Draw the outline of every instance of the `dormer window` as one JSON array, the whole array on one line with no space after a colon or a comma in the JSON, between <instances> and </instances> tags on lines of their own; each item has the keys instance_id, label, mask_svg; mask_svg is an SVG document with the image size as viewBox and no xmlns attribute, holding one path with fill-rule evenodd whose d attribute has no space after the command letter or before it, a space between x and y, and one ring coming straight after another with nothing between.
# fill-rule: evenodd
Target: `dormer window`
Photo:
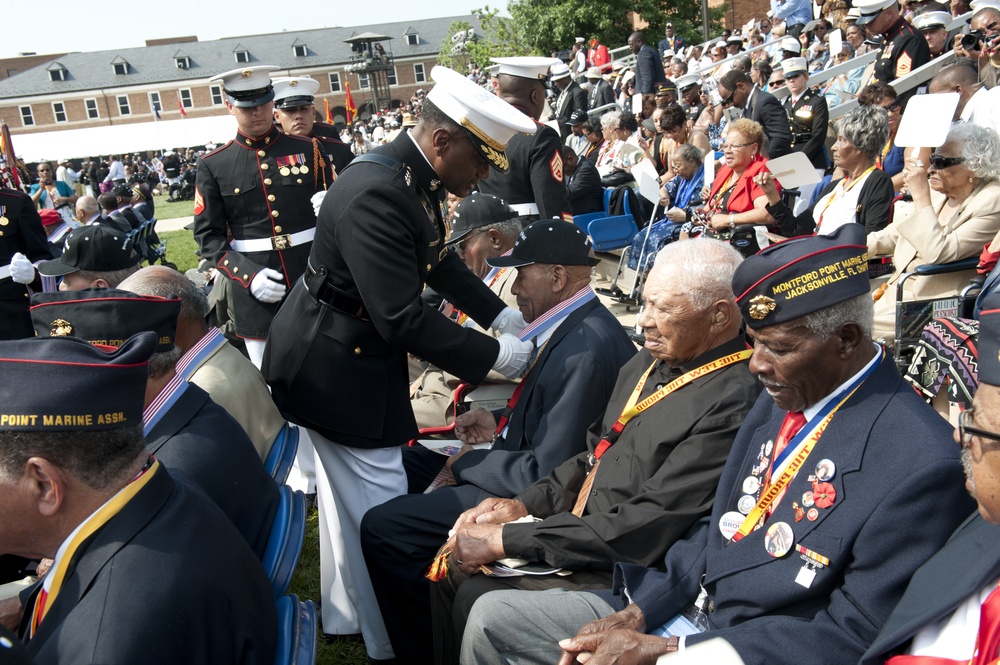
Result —
<instances>
[{"instance_id":1,"label":"dormer window","mask_svg":"<svg viewBox=\"0 0 1000 665\"><path fill-rule=\"evenodd\" d=\"M120 56L118 56L111 62L113 69L115 75L127 75L129 72L129 63L125 59Z\"/></svg>"},{"instance_id":2,"label":"dormer window","mask_svg":"<svg viewBox=\"0 0 1000 665\"><path fill-rule=\"evenodd\" d=\"M419 45L420 41L419 34L410 26L403 35L406 45L413 46Z\"/></svg>"},{"instance_id":3,"label":"dormer window","mask_svg":"<svg viewBox=\"0 0 1000 665\"><path fill-rule=\"evenodd\" d=\"M191 65L190 62L190 58L186 56L180 57L175 57L175 64L176 68L181 69L189 69Z\"/></svg>"},{"instance_id":4,"label":"dormer window","mask_svg":"<svg viewBox=\"0 0 1000 665\"><path fill-rule=\"evenodd\" d=\"M238 45L233 51L236 63L241 64L250 63L250 54L248 50L244 47L242 45Z\"/></svg>"},{"instance_id":5,"label":"dormer window","mask_svg":"<svg viewBox=\"0 0 1000 665\"><path fill-rule=\"evenodd\" d=\"M297 40L293 43L292 48L294 57L306 57L308 53L307 45L300 40Z\"/></svg>"},{"instance_id":6,"label":"dormer window","mask_svg":"<svg viewBox=\"0 0 1000 665\"><path fill-rule=\"evenodd\" d=\"M54 62L48 69L48 73L51 81L65 81L68 77L68 73L65 67L60 62Z\"/></svg>"}]
</instances>

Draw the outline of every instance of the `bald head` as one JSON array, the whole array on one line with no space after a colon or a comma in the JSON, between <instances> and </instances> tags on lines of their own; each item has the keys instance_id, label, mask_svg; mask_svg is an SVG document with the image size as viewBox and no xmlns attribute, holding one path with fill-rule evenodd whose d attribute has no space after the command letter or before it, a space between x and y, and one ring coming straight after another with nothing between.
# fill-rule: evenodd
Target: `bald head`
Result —
<instances>
[{"instance_id":1,"label":"bald head","mask_svg":"<svg viewBox=\"0 0 1000 665\"><path fill-rule=\"evenodd\" d=\"M545 90L544 83L538 79L530 79L502 73L497 76L497 96L509 103L527 110L530 116L536 120L540 118L545 103Z\"/></svg>"},{"instance_id":2,"label":"bald head","mask_svg":"<svg viewBox=\"0 0 1000 665\"><path fill-rule=\"evenodd\" d=\"M175 296L181 299L181 308L178 319L175 344L183 355L209 331L205 320L209 307L206 294L184 275L173 269L158 265L144 268L131 275L120 283L118 288L141 295L162 297Z\"/></svg>"}]
</instances>

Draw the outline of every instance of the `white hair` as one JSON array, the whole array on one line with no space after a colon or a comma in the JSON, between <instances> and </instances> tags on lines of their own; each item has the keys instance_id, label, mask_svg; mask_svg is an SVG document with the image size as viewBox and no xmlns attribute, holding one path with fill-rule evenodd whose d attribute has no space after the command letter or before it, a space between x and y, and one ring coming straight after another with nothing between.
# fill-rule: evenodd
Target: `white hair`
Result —
<instances>
[{"instance_id":1,"label":"white hair","mask_svg":"<svg viewBox=\"0 0 1000 665\"><path fill-rule=\"evenodd\" d=\"M667 245L657 253L652 271L647 279L647 283L658 278L658 273L669 267L677 269L675 277L688 295L693 305L700 310L706 309L716 302L723 300L730 302L735 308L735 299L732 288L732 280L736 269L742 260L742 255L727 243L706 238L695 239L675 242Z\"/></svg>"}]
</instances>

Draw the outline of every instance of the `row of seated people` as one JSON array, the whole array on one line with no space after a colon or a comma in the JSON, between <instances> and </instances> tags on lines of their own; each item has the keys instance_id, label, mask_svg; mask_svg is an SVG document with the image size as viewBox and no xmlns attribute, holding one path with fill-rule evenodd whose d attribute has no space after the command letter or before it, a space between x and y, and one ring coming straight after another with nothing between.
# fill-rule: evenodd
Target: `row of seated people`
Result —
<instances>
[{"instance_id":1,"label":"row of seated people","mask_svg":"<svg viewBox=\"0 0 1000 665\"><path fill-rule=\"evenodd\" d=\"M267 385L249 360L204 321L209 309L205 292L175 270L160 265L139 269L139 258L120 232L97 224L71 231L59 259L37 264L38 273L67 277L83 272L89 288L34 294L29 314L36 339L4 342L6 413L12 414L4 426L5 493L25 527L3 540L5 553L33 559L43 557L41 581L19 580L4 587L3 624L19 633L35 663L124 662L153 658L154 662L274 662L277 629L273 590L261 564L279 505L279 489L263 462L285 422L271 400ZM35 472L49 493L18 494ZM24 570L24 562L4 557L5 571Z\"/></svg>"},{"instance_id":2,"label":"row of seated people","mask_svg":"<svg viewBox=\"0 0 1000 665\"><path fill-rule=\"evenodd\" d=\"M779 243L745 260L727 244L706 238L674 243L660 252L644 288L644 349L627 361L575 453L521 489L496 484L503 462L519 454L498 438L492 450L467 450L452 466L454 485L421 494L433 472L411 476L411 494L374 509L364 519L362 536L368 565L397 659L403 662L584 662L590 653L617 662L653 662L657 656L721 636L745 662L800 660L825 643L823 662L846 663L879 662L900 651L967 659L991 625L966 620L996 585L998 562L967 550L993 541L1000 533L977 517L968 520L950 544L934 557L973 510L951 428L902 381L886 351L875 343L864 228L849 223L830 233ZM983 446L996 413L984 403L962 421L967 471L985 515L990 515L992 457ZM459 417L457 431L467 445L490 440L495 430L491 416L473 413ZM487 575L501 559L513 567L531 561L563 574L507 576ZM515 262L533 258L531 226L509 257ZM571 440L565 429L542 433L533 446ZM921 622L912 625L912 597L935 602L917 606ZM752 358L740 330L741 319L756 344ZM534 383L561 371L544 364ZM1000 382L995 359L983 382ZM482 501L448 520L478 496ZM899 493L904 482L921 490ZM983 399L998 394L984 384ZM966 556L977 577L967 576Z\"/></svg>"}]
</instances>

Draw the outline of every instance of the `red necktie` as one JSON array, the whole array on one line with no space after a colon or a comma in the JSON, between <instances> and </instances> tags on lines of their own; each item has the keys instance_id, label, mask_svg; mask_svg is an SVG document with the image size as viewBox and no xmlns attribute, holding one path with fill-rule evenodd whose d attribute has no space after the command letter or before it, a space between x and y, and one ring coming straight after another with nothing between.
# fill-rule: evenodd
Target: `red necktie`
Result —
<instances>
[{"instance_id":1,"label":"red necktie","mask_svg":"<svg viewBox=\"0 0 1000 665\"><path fill-rule=\"evenodd\" d=\"M806 421L804 414L801 412L788 412L780 428L774 447L770 470L769 470L767 486L771 484L772 476L774 469L775 461L782 451L786 448L788 444L803 427ZM767 514L769 516L780 502L785 492L783 491L771 504L768 509Z\"/></svg>"},{"instance_id":2,"label":"red necktie","mask_svg":"<svg viewBox=\"0 0 1000 665\"><path fill-rule=\"evenodd\" d=\"M903 655L895 656L887 661L887 665L995 665L998 661L997 655L1000 650L1000 588L996 588L988 596L981 606L979 630L976 639L976 646L972 659L967 661L928 656Z\"/></svg>"}]
</instances>

